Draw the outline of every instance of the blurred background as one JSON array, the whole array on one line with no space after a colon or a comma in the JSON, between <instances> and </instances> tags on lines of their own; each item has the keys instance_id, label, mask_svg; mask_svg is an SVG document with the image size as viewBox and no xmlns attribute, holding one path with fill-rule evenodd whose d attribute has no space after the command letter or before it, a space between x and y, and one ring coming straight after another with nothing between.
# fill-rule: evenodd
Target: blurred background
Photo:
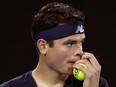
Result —
<instances>
[{"instance_id":1,"label":"blurred background","mask_svg":"<svg viewBox=\"0 0 116 87\"><path fill-rule=\"evenodd\" d=\"M35 68L38 62L38 55L36 50L30 33L32 20L33 16L37 13L42 6L48 3L55 1L63 2L68 4L84 12L86 17L85 20L85 29L87 39L86 40L84 46L84 50L92 53L95 55L102 67L102 71L101 74L108 82L110 86L111 87L115 87L115 72L116 74L115 67L115 53L116 45L115 41L116 41L115 37L116 33L115 34L116 25L116 21L115 23L116 17L116 8L115 1L113 0L28 0L30 1L20 0L5 0L0 3L0 54L0 84L6 81L26 72Z\"/></svg>"}]
</instances>

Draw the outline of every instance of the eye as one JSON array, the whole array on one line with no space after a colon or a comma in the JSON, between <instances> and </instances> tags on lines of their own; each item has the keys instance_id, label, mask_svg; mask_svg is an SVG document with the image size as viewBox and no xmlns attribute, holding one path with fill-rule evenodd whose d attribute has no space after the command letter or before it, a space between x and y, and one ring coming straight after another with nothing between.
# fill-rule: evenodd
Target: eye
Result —
<instances>
[{"instance_id":1,"label":"eye","mask_svg":"<svg viewBox=\"0 0 116 87\"><path fill-rule=\"evenodd\" d=\"M71 46L75 44L75 42L70 42L66 44L67 46Z\"/></svg>"}]
</instances>

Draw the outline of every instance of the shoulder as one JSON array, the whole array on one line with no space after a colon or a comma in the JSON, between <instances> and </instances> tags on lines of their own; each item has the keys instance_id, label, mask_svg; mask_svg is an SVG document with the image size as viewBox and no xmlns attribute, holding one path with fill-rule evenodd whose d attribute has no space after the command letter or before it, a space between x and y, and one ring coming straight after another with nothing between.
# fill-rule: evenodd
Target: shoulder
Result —
<instances>
[{"instance_id":1,"label":"shoulder","mask_svg":"<svg viewBox=\"0 0 116 87\"><path fill-rule=\"evenodd\" d=\"M109 87L108 83L105 78L101 77L100 76L100 80L99 84L100 82L99 87Z\"/></svg>"},{"instance_id":2,"label":"shoulder","mask_svg":"<svg viewBox=\"0 0 116 87\"><path fill-rule=\"evenodd\" d=\"M102 77L100 77L99 86L100 87L109 87L108 83L106 79ZM74 76L72 76L73 80L72 78L74 87L78 86L81 87L82 87L83 83L83 81L81 81L77 80Z\"/></svg>"},{"instance_id":3,"label":"shoulder","mask_svg":"<svg viewBox=\"0 0 116 87\"><path fill-rule=\"evenodd\" d=\"M26 85L27 82L32 80L31 73L31 71L30 71L28 72L27 72L23 74L12 79L1 84L0 87L24 87L20 85L24 84L23 85L25 84ZM25 86L25 87L26 87L27 86Z\"/></svg>"}]
</instances>

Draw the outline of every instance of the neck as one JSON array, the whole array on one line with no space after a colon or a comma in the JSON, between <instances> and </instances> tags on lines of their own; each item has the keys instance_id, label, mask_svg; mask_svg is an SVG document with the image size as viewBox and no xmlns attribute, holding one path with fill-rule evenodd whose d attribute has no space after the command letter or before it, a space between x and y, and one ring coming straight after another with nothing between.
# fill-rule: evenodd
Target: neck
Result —
<instances>
[{"instance_id":1,"label":"neck","mask_svg":"<svg viewBox=\"0 0 116 87\"><path fill-rule=\"evenodd\" d=\"M36 68L32 73L32 75L37 85L40 87L41 84L41 87L63 87L64 84L66 79L68 78L68 76L57 72L49 67L43 62L42 58L40 58L38 66Z\"/></svg>"}]
</instances>

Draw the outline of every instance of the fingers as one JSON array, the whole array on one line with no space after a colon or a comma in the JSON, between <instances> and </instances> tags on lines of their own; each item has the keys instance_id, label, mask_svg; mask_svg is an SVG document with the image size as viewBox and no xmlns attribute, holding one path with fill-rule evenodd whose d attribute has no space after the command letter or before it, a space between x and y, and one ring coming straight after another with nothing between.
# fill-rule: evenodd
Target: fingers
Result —
<instances>
[{"instance_id":1,"label":"fingers","mask_svg":"<svg viewBox=\"0 0 116 87\"><path fill-rule=\"evenodd\" d=\"M90 53L86 52L84 52L80 59L79 61L78 59L78 61L74 63L73 67L81 70L84 72L86 77L85 78L83 83L83 87L98 87L99 83L99 80L101 71L101 67L94 55ZM87 67L86 69L84 66L80 65L80 63L84 63Z\"/></svg>"},{"instance_id":2,"label":"fingers","mask_svg":"<svg viewBox=\"0 0 116 87\"><path fill-rule=\"evenodd\" d=\"M81 58L82 60L88 60L88 62L86 61L85 62L87 62L87 65L89 65L90 68L90 63L93 68L98 71L101 70L101 65L98 62L97 59L95 57L92 53L87 53L87 52L84 52L84 53ZM88 63L89 62L89 63Z\"/></svg>"},{"instance_id":3,"label":"fingers","mask_svg":"<svg viewBox=\"0 0 116 87\"><path fill-rule=\"evenodd\" d=\"M95 75L100 75L101 69L101 67L94 55L90 53L84 52L85 53L81 56L81 60L78 60L73 66L73 67L81 70L89 77L94 74ZM86 68L78 64L83 63L88 67Z\"/></svg>"},{"instance_id":4,"label":"fingers","mask_svg":"<svg viewBox=\"0 0 116 87\"><path fill-rule=\"evenodd\" d=\"M80 63L84 63L87 67L86 71L89 70L92 72L96 71L95 70L93 66L91 64L87 59L83 59L78 61L73 65L78 69L85 70L82 68L84 67L79 65Z\"/></svg>"}]
</instances>

